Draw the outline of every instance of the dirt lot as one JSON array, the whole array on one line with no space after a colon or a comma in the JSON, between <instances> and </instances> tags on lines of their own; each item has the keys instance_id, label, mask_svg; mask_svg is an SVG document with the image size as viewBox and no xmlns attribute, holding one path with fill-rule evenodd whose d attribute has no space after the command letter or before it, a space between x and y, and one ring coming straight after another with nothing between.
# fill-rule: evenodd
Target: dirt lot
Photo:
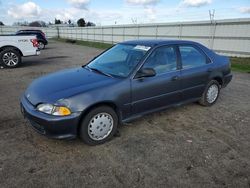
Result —
<instances>
[{"instance_id":1,"label":"dirt lot","mask_svg":"<svg viewBox=\"0 0 250 188\"><path fill-rule=\"evenodd\" d=\"M15 69L0 69L0 76L0 187L92 187L201 187L250 187L250 74L234 73L234 78L228 87L223 90L217 104L209 108L200 106L196 104L191 104L146 116L122 127L120 136L103 145L92 147L83 144L79 139L70 141L63 141L48 139L34 132L23 118L19 110L19 98L31 81L39 76L66 68L79 66L100 52L96 49L51 41L48 47L39 57L25 58L22 67Z\"/></svg>"}]
</instances>

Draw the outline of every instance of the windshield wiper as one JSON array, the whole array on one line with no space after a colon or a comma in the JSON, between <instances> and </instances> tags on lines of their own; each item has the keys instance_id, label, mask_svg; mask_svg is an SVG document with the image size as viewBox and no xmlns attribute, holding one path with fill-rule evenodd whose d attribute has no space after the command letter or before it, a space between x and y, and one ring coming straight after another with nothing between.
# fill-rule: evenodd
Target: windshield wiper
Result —
<instances>
[{"instance_id":1,"label":"windshield wiper","mask_svg":"<svg viewBox=\"0 0 250 188\"><path fill-rule=\"evenodd\" d=\"M113 77L111 74L105 73L98 69L87 66L85 66L86 68L92 71L94 71L109 77L110 77L114 78Z\"/></svg>"}]
</instances>

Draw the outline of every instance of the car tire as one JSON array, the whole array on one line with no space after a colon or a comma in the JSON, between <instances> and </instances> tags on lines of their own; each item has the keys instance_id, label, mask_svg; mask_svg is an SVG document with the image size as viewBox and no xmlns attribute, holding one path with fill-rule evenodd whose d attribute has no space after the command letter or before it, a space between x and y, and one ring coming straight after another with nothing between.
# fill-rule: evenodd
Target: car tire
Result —
<instances>
[{"instance_id":1,"label":"car tire","mask_svg":"<svg viewBox=\"0 0 250 188\"><path fill-rule=\"evenodd\" d=\"M45 45L44 42L40 41L38 43L38 49L40 50L45 49Z\"/></svg>"},{"instance_id":2,"label":"car tire","mask_svg":"<svg viewBox=\"0 0 250 188\"><path fill-rule=\"evenodd\" d=\"M218 98L220 93L220 89L221 87L219 83L215 80L211 80L207 85L200 100L199 101L200 104L204 106L211 106L216 102Z\"/></svg>"},{"instance_id":3,"label":"car tire","mask_svg":"<svg viewBox=\"0 0 250 188\"><path fill-rule=\"evenodd\" d=\"M4 50L0 52L0 63L3 67L8 68L14 68L18 67L21 62L21 57L20 53L16 50L12 48L5 48Z\"/></svg>"},{"instance_id":4,"label":"car tire","mask_svg":"<svg viewBox=\"0 0 250 188\"><path fill-rule=\"evenodd\" d=\"M88 112L84 118L81 123L80 132L80 137L86 144L91 145L95 145L102 144L109 140L113 137L117 130L118 122L118 117L116 113L111 107L105 106L100 106L93 109L89 112Z\"/></svg>"}]
</instances>

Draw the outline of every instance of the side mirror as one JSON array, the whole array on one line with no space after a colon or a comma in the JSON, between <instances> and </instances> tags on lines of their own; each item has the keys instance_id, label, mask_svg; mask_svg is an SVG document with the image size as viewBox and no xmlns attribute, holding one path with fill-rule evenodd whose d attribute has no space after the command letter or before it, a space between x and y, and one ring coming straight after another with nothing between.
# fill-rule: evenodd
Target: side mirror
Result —
<instances>
[{"instance_id":1,"label":"side mirror","mask_svg":"<svg viewBox=\"0 0 250 188\"><path fill-rule=\"evenodd\" d=\"M136 75L135 78L138 78L151 77L155 76L156 74L155 70L152 68L143 68L139 70Z\"/></svg>"}]
</instances>

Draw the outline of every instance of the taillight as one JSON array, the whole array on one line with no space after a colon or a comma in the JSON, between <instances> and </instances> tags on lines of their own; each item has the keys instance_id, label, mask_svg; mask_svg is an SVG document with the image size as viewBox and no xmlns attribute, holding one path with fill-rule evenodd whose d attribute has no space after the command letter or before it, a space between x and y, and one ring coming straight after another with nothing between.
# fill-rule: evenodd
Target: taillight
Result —
<instances>
[{"instance_id":1,"label":"taillight","mask_svg":"<svg viewBox=\"0 0 250 188\"><path fill-rule=\"evenodd\" d=\"M31 41L33 45L33 47L38 47L38 40L36 39L31 39Z\"/></svg>"}]
</instances>

